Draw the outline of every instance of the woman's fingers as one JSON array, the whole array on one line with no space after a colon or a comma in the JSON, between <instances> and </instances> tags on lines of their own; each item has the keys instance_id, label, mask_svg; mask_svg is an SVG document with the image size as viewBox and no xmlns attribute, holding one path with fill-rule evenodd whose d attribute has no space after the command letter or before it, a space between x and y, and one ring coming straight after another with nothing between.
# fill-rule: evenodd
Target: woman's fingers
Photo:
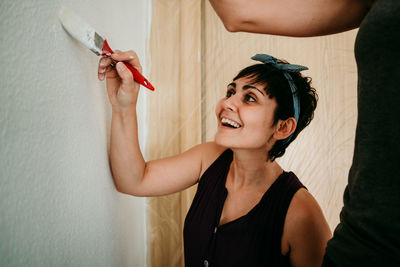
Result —
<instances>
[{"instance_id":1,"label":"woman's fingers","mask_svg":"<svg viewBox=\"0 0 400 267\"><path fill-rule=\"evenodd\" d=\"M117 61L124 61L129 63L141 73L142 72L142 68L140 64L139 58L138 58L136 53L135 52L131 50L124 52L117 50L116 50L114 54L111 55L111 58Z\"/></svg>"},{"instance_id":2,"label":"woman's fingers","mask_svg":"<svg viewBox=\"0 0 400 267\"><path fill-rule=\"evenodd\" d=\"M99 61L98 72L98 76L99 80L104 80L106 72L111 70L113 62L111 58L107 57L102 57Z\"/></svg>"},{"instance_id":3,"label":"woman's fingers","mask_svg":"<svg viewBox=\"0 0 400 267\"><path fill-rule=\"evenodd\" d=\"M121 79L122 87L129 88L132 86L133 86L133 76L129 69L127 68L123 62L118 62L116 65L117 72Z\"/></svg>"},{"instance_id":4,"label":"woman's fingers","mask_svg":"<svg viewBox=\"0 0 400 267\"><path fill-rule=\"evenodd\" d=\"M120 86L117 92L116 97L120 108L129 107L133 106L132 105L136 103L139 89L139 85L135 82L134 81L133 76L131 72L127 67L125 62L118 62L116 65L116 69L120 78Z\"/></svg>"},{"instance_id":5,"label":"woman's fingers","mask_svg":"<svg viewBox=\"0 0 400 267\"><path fill-rule=\"evenodd\" d=\"M107 77L108 78L114 78L114 77L116 73L109 72L114 70L113 67L115 66L115 62L118 62L123 61L129 63L141 73L142 72L142 68L140 64L140 62L135 52L131 50L130 51L126 51L124 52L119 50L115 50L115 54L114 52L110 57L106 56L107 57L102 57L99 62L98 72L98 76L99 80L103 80Z\"/></svg>"},{"instance_id":6,"label":"woman's fingers","mask_svg":"<svg viewBox=\"0 0 400 267\"><path fill-rule=\"evenodd\" d=\"M140 72L142 69L138 57L134 51L130 51L124 52L117 49L112 55L101 58L99 62L98 73L99 80L104 80L106 77L106 83L108 95L111 103L114 107L122 108L129 107L136 103L140 85L134 81L133 75L129 69L125 64L130 64Z\"/></svg>"}]
</instances>

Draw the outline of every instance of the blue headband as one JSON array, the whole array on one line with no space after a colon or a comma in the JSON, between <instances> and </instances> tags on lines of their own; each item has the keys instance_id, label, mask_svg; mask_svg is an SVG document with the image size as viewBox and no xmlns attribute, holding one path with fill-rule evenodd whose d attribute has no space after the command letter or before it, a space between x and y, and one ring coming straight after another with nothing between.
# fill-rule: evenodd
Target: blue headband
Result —
<instances>
[{"instance_id":1,"label":"blue headband","mask_svg":"<svg viewBox=\"0 0 400 267\"><path fill-rule=\"evenodd\" d=\"M294 110L294 117L296 121L297 123L299 119L300 109L300 105L299 100L297 94L297 89L291 76L288 72L299 72L304 70L308 70L308 68L304 66L278 62L277 59L269 55L265 54L256 54L255 56L251 57L251 59L262 62L262 63L267 64L271 66L276 69L281 70L283 74L286 78L288 81L292 94ZM292 137L293 134L284 140L285 143L289 141Z\"/></svg>"}]
</instances>

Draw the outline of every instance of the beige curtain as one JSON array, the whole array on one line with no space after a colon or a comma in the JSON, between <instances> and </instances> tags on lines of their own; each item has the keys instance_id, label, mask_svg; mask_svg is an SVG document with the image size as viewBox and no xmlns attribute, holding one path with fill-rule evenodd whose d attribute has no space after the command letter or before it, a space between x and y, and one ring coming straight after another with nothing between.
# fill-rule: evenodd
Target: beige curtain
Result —
<instances>
[{"instance_id":1,"label":"beige curtain","mask_svg":"<svg viewBox=\"0 0 400 267\"><path fill-rule=\"evenodd\" d=\"M200 1L194 0L153 0L151 38L150 44L151 66L150 80L157 90L149 96L149 123L148 154L151 160L180 153L201 142L201 92L200 79L201 75L200 48ZM183 266L183 253L182 232L184 219L196 189L192 188L183 192L164 197L150 198L148 202L148 253L148 265L153 267L164 266Z\"/></svg>"},{"instance_id":2,"label":"beige curtain","mask_svg":"<svg viewBox=\"0 0 400 267\"><path fill-rule=\"evenodd\" d=\"M356 30L350 32L317 38L294 38L244 33L229 33L225 29L209 3L204 0L153 0L151 46L151 80L157 91L149 96L149 154L152 159L179 153L202 141L213 140L217 125L214 109L217 102L225 93L226 86L240 69L254 63L249 57L257 53L267 53L286 60L292 63L308 66L310 70L303 73L313 78L313 84L320 96L314 119L289 148L284 157L278 160L283 168L295 172L320 204L332 230L337 225L342 204L342 198L352 157L356 119L356 70L353 49ZM148 262L150 266L183 266L183 252L182 237L183 221L195 191L194 187L184 192L165 197L150 199L148 210L149 218L148 237L149 243Z\"/></svg>"}]
</instances>

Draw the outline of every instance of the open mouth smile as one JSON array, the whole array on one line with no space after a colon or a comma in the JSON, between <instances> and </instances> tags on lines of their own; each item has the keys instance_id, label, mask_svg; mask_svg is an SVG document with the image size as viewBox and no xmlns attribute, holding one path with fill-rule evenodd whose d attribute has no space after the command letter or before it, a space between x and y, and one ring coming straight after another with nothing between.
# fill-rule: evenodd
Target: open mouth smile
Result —
<instances>
[{"instance_id":1,"label":"open mouth smile","mask_svg":"<svg viewBox=\"0 0 400 267\"><path fill-rule=\"evenodd\" d=\"M236 129L241 127L242 126L238 123L234 121L227 118L222 118L221 120L221 124L224 126Z\"/></svg>"}]
</instances>

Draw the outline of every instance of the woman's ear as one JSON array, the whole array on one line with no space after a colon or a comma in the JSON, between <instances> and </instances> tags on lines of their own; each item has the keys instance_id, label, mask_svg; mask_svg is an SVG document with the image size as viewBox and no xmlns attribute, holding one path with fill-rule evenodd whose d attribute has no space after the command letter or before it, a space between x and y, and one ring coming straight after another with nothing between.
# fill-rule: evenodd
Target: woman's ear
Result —
<instances>
[{"instance_id":1,"label":"woman's ear","mask_svg":"<svg viewBox=\"0 0 400 267\"><path fill-rule=\"evenodd\" d=\"M278 121L276 129L273 136L276 140L282 140L287 138L288 137L295 131L297 124L296 120L292 117L289 118L285 120L280 120Z\"/></svg>"}]
</instances>

